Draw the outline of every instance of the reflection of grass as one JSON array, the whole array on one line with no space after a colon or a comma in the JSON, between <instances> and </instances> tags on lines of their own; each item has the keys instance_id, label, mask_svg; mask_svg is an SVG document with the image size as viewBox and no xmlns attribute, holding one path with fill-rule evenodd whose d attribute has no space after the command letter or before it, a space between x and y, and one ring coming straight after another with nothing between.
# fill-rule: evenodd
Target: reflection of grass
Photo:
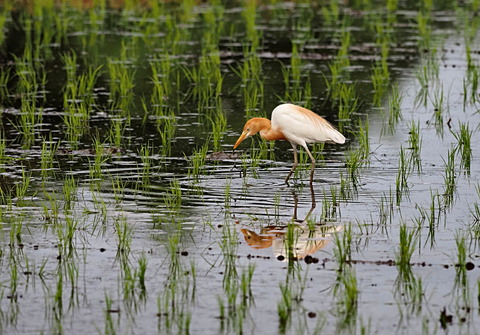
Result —
<instances>
[{"instance_id":1,"label":"reflection of grass","mask_svg":"<svg viewBox=\"0 0 480 335\"><path fill-rule=\"evenodd\" d=\"M345 329L351 330L355 327L359 304L358 300L359 296L359 291L356 273L353 267L348 266L343 268L343 270L338 272L337 281L334 290L334 294L337 298L337 326L340 330Z\"/></svg>"}]
</instances>

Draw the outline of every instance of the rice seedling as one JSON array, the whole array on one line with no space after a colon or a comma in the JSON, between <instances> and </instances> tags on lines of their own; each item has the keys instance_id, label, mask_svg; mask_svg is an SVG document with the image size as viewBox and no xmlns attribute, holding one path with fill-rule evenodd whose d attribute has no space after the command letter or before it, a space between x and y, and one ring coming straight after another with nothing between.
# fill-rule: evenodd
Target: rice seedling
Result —
<instances>
[{"instance_id":1,"label":"rice seedling","mask_svg":"<svg viewBox=\"0 0 480 335\"><path fill-rule=\"evenodd\" d=\"M176 122L175 115L172 109L168 107L161 105L152 105L153 113L155 120L155 124L158 134L160 138L160 154L163 156L171 156L172 138L176 137L175 136L176 126ZM143 99L142 104L145 114L148 115L150 108Z\"/></svg>"},{"instance_id":2,"label":"rice seedling","mask_svg":"<svg viewBox=\"0 0 480 335\"><path fill-rule=\"evenodd\" d=\"M334 256L338 266L337 271L340 273L344 271L348 264L351 260L352 249L352 227L351 223L344 226L344 230L342 234L334 234L334 242L335 246L334 251Z\"/></svg>"},{"instance_id":3,"label":"rice seedling","mask_svg":"<svg viewBox=\"0 0 480 335\"><path fill-rule=\"evenodd\" d=\"M362 159L363 151L356 149L358 150L351 150L346 153L346 164L348 176L348 182L352 185L355 190L360 180L360 169L364 164Z\"/></svg>"},{"instance_id":4,"label":"rice seedling","mask_svg":"<svg viewBox=\"0 0 480 335\"><path fill-rule=\"evenodd\" d=\"M470 49L468 46L467 49L467 75L465 79L464 77L463 84L463 101L464 111L468 103L472 104L476 104L479 100L478 92L479 82L479 75L477 67L470 64L472 63L470 54Z\"/></svg>"},{"instance_id":5,"label":"rice seedling","mask_svg":"<svg viewBox=\"0 0 480 335\"><path fill-rule=\"evenodd\" d=\"M153 159L154 146L151 142L146 145L142 145L140 149L140 156L142 164L141 172L141 181L143 186L146 187L150 185L150 181L151 167Z\"/></svg>"},{"instance_id":6,"label":"rice seedling","mask_svg":"<svg viewBox=\"0 0 480 335\"><path fill-rule=\"evenodd\" d=\"M415 106L417 107L422 106L425 108L427 107L429 91L429 86L430 77L429 79L428 69L427 65L423 65L418 69L416 70L416 74L415 74L420 87L416 95L415 100Z\"/></svg>"},{"instance_id":7,"label":"rice seedling","mask_svg":"<svg viewBox=\"0 0 480 335\"><path fill-rule=\"evenodd\" d=\"M443 86L438 86L433 93L433 98L430 99L434 109L433 112L433 122L436 129L437 135L443 136L443 126L444 122L443 118L445 113L448 113L448 103L445 99L443 88Z\"/></svg>"},{"instance_id":8,"label":"rice seedling","mask_svg":"<svg viewBox=\"0 0 480 335\"><path fill-rule=\"evenodd\" d=\"M364 165L368 165L370 161L370 150L369 127L369 122L368 117L363 120L358 118L356 125L356 129L354 135L358 142L359 146L358 151L359 149L359 157L362 161Z\"/></svg>"},{"instance_id":9,"label":"rice seedling","mask_svg":"<svg viewBox=\"0 0 480 335\"><path fill-rule=\"evenodd\" d=\"M16 91L20 96L28 99L29 101L36 98L39 90L40 82L46 81L43 76L43 79L39 78L39 75L34 66L34 62L28 46L26 44L24 52L24 56L22 57L13 56L15 65L15 75L17 80L16 87Z\"/></svg>"},{"instance_id":10,"label":"rice seedling","mask_svg":"<svg viewBox=\"0 0 480 335\"><path fill-rule=\"evenodd\" d=\"M220 70L220 58L218 49L210 50L206 49L202 49L202 55L200 56L198 66L192 69L187 67L183 67L184 74L188 81L193 85L192 89L193 97L197 102L199 110L202 110L207 107L211 99L217 99L220 97L223 80L223 76Z\"/></svg>"},{"instance_id":11,"label":"rice seedling","mask_svg":"<svg viewBox=\"0 0 480 335\"><path fill-rule=\"evenodd\" d=\"M419 121L416 122L412 120L410 124L409 133L408 144L409 144L408 148L410 151L410 159L412 166L413 164L413 169L416 169L418 174L421 174L422 170L421 155L422 142L422 138L420 135L420 130Z\"/></svg>"},{"instance_id":12,"label":"rice seedling","mask_svg":"<svg viewBox=\"0 0 480 335\"><path fill-rule=\"evenodd\" d=\"M408 195L409 190L409 186L408 179L411 172L411 164L402 146L399 153L399 160L398 167L395 184L396 186L395 192L396 196L396 203L398 207L402 201L404 195Z\"/></svg>"},{"instance_id":13,"label":"rice seedling","mask_svg":"<svg viewBox=\"0 0 480 335\"><path fill-rule=\"evenodd\" d=\"M69 176L67 175L64 180L63 185L62 191L64 198L64 210L68 211L73 209L74 203L77 199L77 194L76 196L78 184L74 177L71 175Z\"/></svg>"},{"instance_id":14,"label":"rice seedling","mask_svg":"<svg viewBox=\"0 0 480 335\"><path fill-rule=\"evenodd\" d=\"M20 112L18 123L16 127L18 131L22 134L22 145L24 149L29 149L33 145L35 138L36 128L38 124L41 124L42 116L42 108L37 108L35 100L22 99L22 106Z\"/></svg>"},{"instance_id":15,"label":"rice seedling","mask_svg":"<svg viewBox=\"0 0 480 335\"><path fill-rule=\"evenodd\" d=\"M340 199L345 200L351 199L354 198L357 193L357 189L356 184L352 183L350 178L348 174L346 178L343 176L343 172L341 172L340 175L340 189L339 196L340 194Z\"/></svg>"},{"instance_id":16,"label":"rice seedling","mask_svg":"<svg viewBox=\"0 0 480 335\"><path fill-rule=\"evenodd\" d=\"M404 279L408 279L411 274L411 259L413 254L415 250L415 245L417 242L417 238L418 230L408 229L406 225L403 222L400 226L399 235L399 244L398 248L395 252L395 262L400 278Z\"/></svg>"},{"instance_id":17,"label":"rice seedling","mask_svg":"<svg viewBox=\"0 0 480 335\"><path fill-rule=\"evenodd\" d=\"M344 103L351 102L352 94L353 92L350 86L347 86L342 78L346 73L346 69L350 66L350 61L348 54L351 42L351 34L350 30L346 29L347 22L343 22L343 26L341 30L340 42L340 46L335 59L329 66L331 77L329 80L325 77L328 93L330 98L335 103L339 97L339 93L343 91L344 99ZM350 104L346 105L350 107Z\"/></svg>"},{"instance_id":18,"label":"rice seedling","mask_svg":"<svg viewBox=\"0 0 480 335\"><path fill-rule=\"evenodd\" d=\"M117 238L117 254L119 255L126 256L130 253L131 245L133 230L133 226L128 222L126 217L120 214L115 220L114 225Z\"/></svg>"},{"instance_id":19,"label":"rice seedling","mask_svg":"<svg viewBox=\"0 0 480 335\"><path fill-rule=\"evenodd\" d=\"M0 102L5 104L8 100L9 91L8 84L9 83L11 79L10 73L11 71L9 67L8 69L2 70L0 74ZM1 27L1 23L0 21L0 25Z\"/></svg>"},{"instance_id":20,"label":"rice seedling","mask_svg":"<svg viewBox=\"0 0 480 335\"><path fill-rule=\"evenodd\" d=\"M336 26L338 23L340 15L340 6L339 1L335 0L331 0L333 1L328 1L328 5L324 6L321 7L322 15L323 19L325 22L327 26Z\"/></svg>"},{"instance_id":21,"label":"rice seedling","mask_svg":"<svg viewBox=\"0 0 480 335\"><path fill-rule=\"evenodd\" d=\"M112 143L117 148L121 148L122 146L123 139L125 138L124 135L126 129L127 123L129 123L128 119L117 117L115 117L111 119L110 127L108 130L108 141Z\"/></svg>"},{"instance_id":22,"label":"rice seedling","mask_svg":"<svg viewBox=\"0 0 480 335\"><path fill-rule=\"evenodd\" d=\"M338 204L336 198L337 198L337 194L336 190L333 185L330 189L331 192L329 197L325 191L325 189L323 193L323 197L321 213L321 220L324 221L330 220L334 220L338 217L339 213L337 212L338 208Z\"/></svg>"},{"instance_id":23,"label":"rice seedling","mask_svg":"<svg viewBox=\"0 0 480 335\"><path fill-rule=\"evenodd\" d=\"M455 189L456 191L456 184L455 161L455 156L456 150L453 148L447 152L447 160L443 159L445 164L444 169L444 173L443 177L444 181L444 187L443 198L445 207L449 207L453 204Z\"/></svg>"},{"instance_id":24,"label":"rice seedling","mask_svg":"<svg viewBox=\"0 0 480 335\"><path fill-rule=\"evenodd\" d=\"M232 198L231 191L231 184L232 180L231 179L227 179L225 182L224 197L224 206L225 216L227 216L228 215L230 211Z\"/></svg>"},{"instance_id":25,"label":"rice seedling","mask_svg":"<svg viewBox=\"0 0 480 335\"><path fill-rule=\"evenodd\" d=\"M42 142L41 157L40 163L41 171L41 175L43 180L49 176L54 169L54 158L60 142L54 143L51 139L46 141L46 139ZM2 161L0 153L0 162ZM1 148L0 151L1 153Z\"/></svg>"},{"instance_id":26,"label":"rice seedling","mask_svg":"<svg viewBox=\"0 0 480 335\"><path fill-rule=\"evenodd\" d=\"M464 170L467 175L470 175L471 162L472 156L471 141L472 131L470 131L468 123L460 123L460 128L458 133L452 132L457 141L457 143L455 147L455 151L460 153L460 168Z\"/></svg>"},{"instance_id":27,"label":"rice seedling","mask_svg":"<svg viewBox=\"0 0 480 335\"><path fill-rule=\"evenodd\" d=\"M212 128L211 136L213 144L213 148L216 152L217 151L221 150L221 143L223 136L225 133L227 129L227 120L225 115L223 111L221 110L217 110L217 111L214 118L209 118L211 122Z\"/></svg>"},{"instance_id":28,"label":"rice seedling","mask_svg":"<svg viewBox=\"0 0 480 335\"><path fill-rule=\"evenodd\" d=\"M198 149L195 150L192 154L189 161L190 161L191 168L189 171L189 178L191 178L195 183L199 181L199 178L200 174L205 172L205 166L206 158L208 150L208 140L203 146Z\"/></svg>"},{"instance_id":29,"label":"rice seedling","mask_svg":"<svg viewBox=\"0 0 480 335\"><path fill-rule=\"evenodd\" d=\"M58 223L55 227L55 231L57 236L58 242L58 247L59 257L66 260L71 259L77 256L76 246L75 239L76 235L76 231L78 228L78 223L77 219L69 215L67 215L63 224Z\"/></svg>"},{"instance_id":30,"label":"rice seedling","mask_svg":"<svg viewBox=\"0 0 480 335\"><path fill-rule=\"evenodd\" d=\"M174 180L170 181L170 185L163 197L163 199L165 203L166 208L173 214L181 207L182 201L182 191L178 179L172 179Z\"/></svg>"},{"instance_id":31,"label":"rice seedling","mask_svg":"<svg viewBox=\"0 0 480 335\"><path fill-rule=\"evenodd\" d=\"M371 78L374 93L373 100L373 105L380 107L382 104L382 100L387 90L390 78L388 66L384 66L383 62L376 62L374 66L373 66Z\"/></svg>"},{"instance_id":32,"label":"rice seedling","mask_svg":"<svg viewBox=\"0 0 480 335\"><path fill-rule=\"evenodd\" d=\"M358 110L359 106L358 98L357 98L355 90L354 85L349 85L342 82L339 86L338 96L339 95L338 117L340 121L339 126L340 131L342 131L344 126L344 121L350 121L355 112Z\"/></svg>"},{"instance_id":33,"label":"rice seedling","mask_svg":"<svg viewBox=\"0 0 480 335\"><path fill-rule=\"evenodd\" d=\"M246 35L246 41L250 42L251 45L258 46L261 35L261 31L258 29L256 29L256 21L258 9L257 2L252 0L248 0L245 4L242 14L244 20Z\"/></svg>"},{"instance_id":34,"label":"rice seedling","mask_svg":"<svg viewBox=\"0 0 480 335\"><path fill-rule=\"evenodd\" d=\"M31 172L29 172L25 171L24 167L22 165L22 177L21 181L15 183L15 198L17 206L21 205L26 199L29 189L31 185L32 177Z\"/></svg>"},{"instance_id":35,"label":"rice seedling","mask_svg":"<svg viewBox=\"0 0 480 335\"><path fill-rule=\"evenodd\" d=\"M134 82L135 70L127 66L127 60L118 60L108 59L108 67L110 79L111 108L114 110L120 110L123 116L129 119L130 115L130 108L133 102L134 96L134 92L133 90L135 86ZM123 43L122 48L122 52L127 47Z\"/></svg>"},{"instance_id":36,"label":"rice seedling","mask_svg":"<svg viewBox=\"0 0 480 335\"><path fill-rule=\"evenodd\" d=\"M102 171L102 167L104 163L108 161L109 157L107 153L104 149L103 143L101 143L100 139L96 136L93 140L94 144L93 150L95 155L92 162L89 157L89 174L91 180L101 180L103 175Z\"/></svg>"},{"instance_id":37,"label":"rice seedling","mask_svg":"<svg viewBox=\"0 0 480 335\"><path fill-rule=\"evenodd\" d=\"M430 49L432 42L432 37L431 12L422 11L418 11L417 16L416 15L418 33L420 37L419 44L419 48Z\"/></svg>"},{"instance_id":38,"label":"rice seedling","mask_svg":"<svg viewBox=\"0 0 480 335\"><path fill-rule=\"evenodd\" d=\"M95 85L99 77L102 66L95 67L89 66L86 71L86 72L79 75L76 72L77 66L76 55L73 53L69 55L64 55L62 59L65 66L67 77L67 82L64 89L64 109L74 109L79 108L79 105L83 105L88 115L82 115L87 121L90 114L90 108L94 103L94 97L95 99L94 91Z\"/></svg>"},{"instance_id":39,"label":"rice seedling","mask_svg":"<svg viewBox=\"0 0 480 335\"><path fill-rule=\"evenodd\" d=\"M389 108L388 123L390 133L395 133L395 128L398 123L402 118L401 107L402 97L399 91L398 84L393 86L391 94L388 101Z\"/></svg>"}]
</instances>

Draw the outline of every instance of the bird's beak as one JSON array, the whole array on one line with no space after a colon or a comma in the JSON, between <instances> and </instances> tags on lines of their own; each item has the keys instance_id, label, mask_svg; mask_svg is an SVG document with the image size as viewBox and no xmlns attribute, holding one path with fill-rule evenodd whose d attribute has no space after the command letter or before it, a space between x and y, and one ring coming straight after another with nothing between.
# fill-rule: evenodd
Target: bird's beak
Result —
<instances>
[{"instance_id":1,"label":"bird's beak","mask_svg":"<svg viewBox=\"0 0 480 335\"><path fill-rule=\"evenodd\" d=\"M243 132L238 139L235 144L233 148L234 149L236 149L242 141L248 137L249 135L249 131L243 131Z\"/></svg>"}]
</instances>

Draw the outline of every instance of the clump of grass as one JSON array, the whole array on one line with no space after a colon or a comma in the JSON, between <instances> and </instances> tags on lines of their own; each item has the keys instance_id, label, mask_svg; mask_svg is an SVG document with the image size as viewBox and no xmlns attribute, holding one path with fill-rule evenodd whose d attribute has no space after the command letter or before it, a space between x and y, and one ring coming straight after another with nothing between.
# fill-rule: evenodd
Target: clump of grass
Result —
<instances>
[{"instance_id":1,"label":"clump of grass","mask_svg":"<svg viewBox=\"0 0 480 335\"><path fill-rule=\"evenodd\" d=\"M395 263L399 272L400 276L408 276L411 271L411 259L413 254L415 250L415 246L417 239L417 230L409 230L405 224L401 224L399 232L399 244L398 248L395 253Z\"/></svg>"},{"instance_id":2,"label":"clump of grass","mask_svg":"<svg viewBox=\"0 0 480 335\"><path fill-rule=\"evenodd\" d=\"M395 132L395 128L398 123L402 118L401 107L402 96L399 91L398 84L393 86L391 94L389 97L388 102L389 113L388 118L388 127L389 131L393 134Z\"/></svg>"},{"instance_id":3,"label":"clump of grass","mask_svg":"<svg viewBox=\"0 0 480 335\"><path fill-rule=\"evenodd\" d=\"M460 153L460 168L464 169L466 174L470 175L470 170L472 155L471 142L472 132L469 128L469 123L460 123L460 129L458 133L452 132L457 141L457 144L455 148L455 151Z\"/></svg>"},{"instance_id":4,"label":"clump of grass","mask_svg":"<svg viewBox=\"0 0 480 335\"><path fill-rule=\"evenodd\" d=\"M419 122L411 121L409 132L409 136L408 141L410 153L410 161L412 162L414 169L416 169L419 174L422 172L421 155L422 143L422 139L420 135L420 129Z\"/></svg>"},{"instance_id":5,"label":"clump of grass","mask_svg":"<svg viewBox=\"0 0 480 335\"><path fill-rule=\"evenodd\" d=\"M343 130L344 125L345 121L350 121L357 110L358 110L359 106L358 98L356 96L355 89L354 85L350 85L342 82L339 86L338 96L339 100L338 113L338 117L340 121L339 124L339 129Z\"/></svg>"},{"instance_id":6,"label":"clump of grass","mask_svg":"<svg viewBox=\"0 0 480 335\"><path fill-rule=\"evenodd\" d=\"M335 245L334 254L338 267L338 272L342 272L347 266L351 260L352 246L352 227L350 223L347 225L345 225L344 230L342 234L334 234L334 243Z\"/></svg>"},{"instance_id":7,"label":"clump of grass","mask_svg":"<svg viewBox=\"0 0 480 335\"><path fill-rule=\"evenodd\" d=\"M142 145L140 149L140 156L142 163L141 175L142 185L145 187L150 185L150 177L153 158L154 147L153 143L150 143L146 145Z\"/></svg>"},{"instance_id":8,"label":"clump of grass","mask_svg":"<svg viewBox=\"0 0 480 335\"><path fill-rule=\"evenodd\" d=\"M215 100L220 97L223 83L223 76L220 70L220 59L218 47L211 47L212 51L207 48L202 49L202 55L200 56L198 65L194 68L184 67L183 70L187 79L192 85L192 94L197 103L199 109L204 110L209 104L212 99Z\"/></svg>"},{"instance_id":9,"label":"clump of grass","mask_svg":"<svg viewBox=\"0 0 480 335\"><path fill-rule=\"evenodd\" d=\"M390 191L390 195L383 194L380 199L379 210L379 223L382 227L386 227L387 222L391 224L394 213L394 201L391 189Z\"/></svg>"},{"instance_id":10,"label":"clump of grass","mask_svg":"<svg viewBox=\"0 0 480 335\"><path fill-rule=\"evenodd\" d=\"M399 164L397 172L396 181L396 191L395 189L397 207L399 206L402 200L404 195L408 195L409 189L408 178L411 172L411 164L402 146L399 154Z\"/></svg>"},{"instance_id":11,"label":"clump of grass","mask_svg":"<svg viewBox=\"0 0 480 335\"><path fill-rule=\"evenodd\" d=\"M205 172L205 166L206 158L208 150L208 142L201 147L193 152L189 160L191 168L189 170L189 176L194 182L198 182L199 180L200 174Z\"/></svg>"},{"instance_id":12,"label":"clump of grass","mask_svg":"<svg viewBox=\"0 0 480 335\"><path fill-rule=\"evenodd\" d=\"M357 150L351 150L346 153L346 164L348 176L348 182L352 185L355 190L360 180L360 170L364 164L364 162L362 158L364 154L362 150L355 149Z\"/></svg>"},{"instance_id":13,"label":"clump of grass","mask_svg":"<svg viewBox=\"0 0 480 335\"><path fill-rule=\"evenodd\" d=\"M369 122L368 117L364 120L359 119L356 123L356 129L354 133L356 139L357 139L359 146L358 151L359 149L359 157L363 163L361 164L367 165L369 164L370 150L369 127Z\"/></svg>"},{"instance_id":14,"label":"clump of grass","mask_svg":"<svg viewBox=\"0 0 480 335\"><path fill-rule=\"evenodd\" d=\"M108 59L108 67L110 78L111 110L119 110L123 116L129 120L131 107L134 97L134 92L133 90L135 86L134 82L135 74L135 70L128 66L128 60L118 60ZM121 48L125 48L124 44Z\"/></svg>"},{"instance_id":15,"label":"clump of grass","mask_svg":"<svg viewBox=\"0 0 480 335\"><path fill-rule=\"evenodd\" d=\"M329 64L329 68L331 73L331 77L327 79L325 76L328 94L332 101L336 102L338 98L341 91L341 87L346 85L342 79L347 73L347 69L350 65L350 60L348 54L351 42L351 34L350 30L346 28L349 23L345 21L341 30L340 42L340 46L336 56L333 62Z\"/></svg>"},{"instance_id":16,"label":"clump of grass","mask_svg":"<svg viewBox=\"0 0 480 335\"><path fill-rule=\"evenodd\" d=\"M450 151L449 149L447 155L447 161L444 160L445 165L444 168L444 173L443 177L444 181L444 191L443 195L444 201L444 205L449 208L453 204L455 189L456 191L456 183L455 160L455 156L456 150L452 147Z\"/></svg>"},{"instance_id":17,"label":"clump of grass","mask_svg":"<svg viewBox=\"0 0 480 335\"><path fill-rule=\"evenodd\" d=\"M170 183L170 187L168 188L166 193L164 195L164 201L167 208L171 213L172 214L176 212L181 206L182 202L182 192L180 184L178 180L179 179L173 179Z\"/></svg>"},{"instance_id":18,"label":"clump of grass","mask_svg":"<svg viewBox=\"0 0 480 335\"><path fill-rule=\"evenodd\" d=\"M22 99L22 105L19 118L18 123L16 127L18 131L22 134L23 140L22 145L24 149L28 149L34 144L35 138L36 128L38 124L41 124L42 116L42 109L37 107L35 100Z\"/></svg>"},{"instance_id":19,"label":"clump of grass","mask_svg":"<svg viewBox=\"0 0 480 335\"><path fill-rule=\"evenodd\" d=\"M211 139L212 137L213 146L214 150L218 151L221 150L221 141L223 136L226 131L227 127L227 120L223 110L220 109L215 112L215 116L213 118L209 117L212 126Z\"/></svg>"},{"instance_id":20,"label":"clump of grass","mask_svg":"<svg viewBox=\"0 0 480 335\"><path fill-rule=\"evenodd\" d=\"M55 154L59 145L59 142L55 143L51 140L47 140L45 139L42 144L41 155L41 159L40 163L41 169L42 181L50 175L54 169L54 160ZM2 160L0 152L0 163ZM1 153L1 148L0 151Z\"/></svg>"},{"instance_id":21,"label":"clump of grass","mask_svg":"<svg viewBox=\"0 0 480 335\"><path fill-rule=\"evenodd\" d=\"M448 103L446 100L444 93L443 86L437 86L433 93L433 98L431 98L431 102L433 106L433 121L436 131L438 135L443 137L443 133L444 117L447 112L448 114Z\"/></svg>"},{"instance_id":22,"label":"clump of grass","mask_svg":"<svg viewBox=\"0 0 480 335\"><path fill-rule=\"evenodd\" d=\"M126 255L130 254L133 229L132 225L128 222L126 216L121 215L116 218L114 225L117 237L117 251L118 255Z\"/></svg>"}]
</instances>

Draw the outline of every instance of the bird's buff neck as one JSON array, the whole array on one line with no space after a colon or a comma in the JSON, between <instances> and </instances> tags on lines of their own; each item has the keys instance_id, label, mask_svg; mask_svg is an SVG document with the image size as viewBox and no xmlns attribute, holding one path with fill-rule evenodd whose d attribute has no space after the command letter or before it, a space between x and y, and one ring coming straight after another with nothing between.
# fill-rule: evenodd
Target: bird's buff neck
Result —
<instances>
[{"instance_id":1,"label":"bird's buff neck","mask_svg":"<svg viewBox=\"0 0 480 335\"><path fill-rule=\"evenodd\" d=\"M263 139L271 141L278 140L286 140L286 139L282 132L278 129L271 126L271 122L269 119L263 118L256 118L255 123L258 128L257 128L260 135Z\"/></svg>"}]
</instances>

